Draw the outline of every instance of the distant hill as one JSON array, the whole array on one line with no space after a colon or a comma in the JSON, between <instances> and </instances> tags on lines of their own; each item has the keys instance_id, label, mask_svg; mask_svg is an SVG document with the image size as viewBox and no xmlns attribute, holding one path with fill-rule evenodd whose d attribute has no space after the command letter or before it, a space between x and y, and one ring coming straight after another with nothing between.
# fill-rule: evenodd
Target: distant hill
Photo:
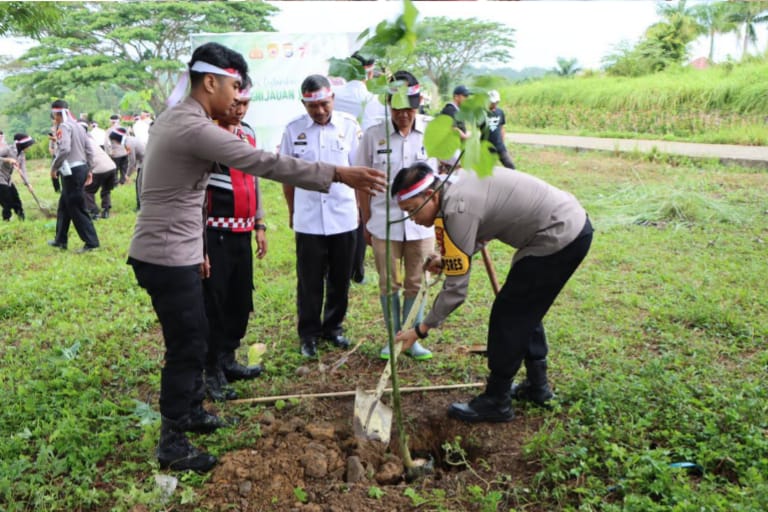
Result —
<instances>
[{"instance_id":1,"label":"distant hill","mask_svg":"<svg viewBox=\"0 0 768 512\"><path fill-rule=\"evenodd\" d=\"M499 76L514 82L527 80L533 78L539 78L549 73L550 69L538 67L527 67L520 70L514 69L507 67L500 68L478 67L470 66L466 68L465 73L467 76L486 75L490 75Z\"/></svg>"}]
</instances>

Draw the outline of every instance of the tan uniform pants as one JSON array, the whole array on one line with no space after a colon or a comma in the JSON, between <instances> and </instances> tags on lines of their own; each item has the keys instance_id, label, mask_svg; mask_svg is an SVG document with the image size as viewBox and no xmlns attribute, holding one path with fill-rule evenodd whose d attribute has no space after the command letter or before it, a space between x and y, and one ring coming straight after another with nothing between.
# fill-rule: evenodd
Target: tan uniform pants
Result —
<instances>
[{"instance_id":1,"label":"tan uniform pants","mask_svg":"<svg viewBox=\"0 0 768 512\"><path fill-rule=\"evenodd\" d=\"M435 241L434 236L426 239L402 242L398 241L391 241L390 252L390 274L392 278L392 285L391 292L396 293L404 287L404 297L412 298L416 296L420 287L423 272L422 268L427 256L434 252ZM371 236L376 268L379 276L380 295L387 295L386 280L386 245L385 240ZM401 261L404 268L404 273L401 269Z\"/></svg>"}]
</instances>

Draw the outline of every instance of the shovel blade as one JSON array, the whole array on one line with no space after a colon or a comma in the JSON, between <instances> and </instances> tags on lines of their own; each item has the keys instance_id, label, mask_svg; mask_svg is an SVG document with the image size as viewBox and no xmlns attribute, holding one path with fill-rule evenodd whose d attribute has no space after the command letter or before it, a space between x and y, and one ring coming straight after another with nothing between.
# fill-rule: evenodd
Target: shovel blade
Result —
<instances>
[{"instance_id":1,"label":"shovel blade","mask_svg":"<svg viewBox=\"0 0 768 512\"><path fill-rule=\"evenodd\" d=\"M391 434L391 428L393 413L392 409L382 403L380 399L375 393L362 390L358 388L355 393L354 414L353 426L355 435L358 439L372 440L376 440L389 445Z\"/></svg>"}]
</instances>

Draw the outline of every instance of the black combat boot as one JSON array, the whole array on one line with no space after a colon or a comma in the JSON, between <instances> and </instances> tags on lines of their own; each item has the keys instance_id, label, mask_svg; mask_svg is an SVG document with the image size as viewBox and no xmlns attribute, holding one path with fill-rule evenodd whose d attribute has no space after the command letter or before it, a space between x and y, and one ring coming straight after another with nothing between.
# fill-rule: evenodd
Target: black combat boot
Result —
<instances>
[{"instance_id":1,"label":"black combat boot","mask_svg":"<svg viewBox=\"0 0 768 512\"><path fill-rule=\"evenodd\" d=\"M180 420L172 420L162 417L160 440L156 452L161 469L167 469L183 471L190 470L202 473L210 470L218 462L216 457L201 451L192 446L180 426L188 422L188 417Z\"/></svg>"},{"instance_id":2,"label":"black combat boot","mask_svg":"<svg viewBox=\"0 0 768 512\"><path fill-rule=\"evenodd\" d=\"M234 400L238 398L237 392L230 386L220 366L209 368L207 368L205 372L205 379L206 393L210 400L217 402L228 400Z\"/></svg>"},{"instance_id":3,"label":"black combat boot","mask_svg":"<svg viewBox=\"0 0 768 512\"><path fill-rule=\"evenodd\" d=\"M514 419L514 412L511 406L511 398L509 392L511 380L496 378L490 375L485 392L466 403L454 403L449 407L448 416L467 422L507 422Z\"/></svg>"},{"instance_id":4,"label":"black combat boot","mask_svg":"<svg viewBox=\"0 0 768 512\"><path fill-rule=\"evenodd\" d=\"M256 378L261 375L263 369L261 365L245 366L236 361L234 351L228 351L221 354L219 362L228 383L240 380L248 380Z\"/></svg>"},{"instance_id":5,"label":"black combat boot","mask_svg":"<svg viewBox=\"0 0 768 512\"><path fill-rule=\"evenodd\" d=\"M541 406L547 406L547 402L553 398L554 394L550 388L547 381L547 363L546 359L541 359L533 360L525 359L525 365L527 373L525 380L518 384L512 383L510 391L513 398L530 401Z\"/></svg>"},{"instance_id":6,"label":"black combat boot","mask_svg":"<svg viewBox=\"0 0 768 512\"><path fill-rule=\"evenodd\" d=\"M191 432L205 434L211 433L220 428L225 428L231 425L228 422L220 417L205 410L201 404L193 406L192 411L184 420L178 421L178 428L185 432Z\"/></svg>"}]
</instances>

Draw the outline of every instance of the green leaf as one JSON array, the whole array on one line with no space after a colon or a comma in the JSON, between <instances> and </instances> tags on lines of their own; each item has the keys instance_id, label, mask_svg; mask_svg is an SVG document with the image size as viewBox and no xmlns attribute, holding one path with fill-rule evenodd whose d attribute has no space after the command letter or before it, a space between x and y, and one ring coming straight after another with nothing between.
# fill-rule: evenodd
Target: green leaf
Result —
<instances>
[{"instance_id":1,"label":"green leaf","mask_svg":"<svg viewBox=\"0 0 768 512\"><path fill-rule=\"evenodd\" d=\"M492 145L487 141L480 141L478 137L473 136L465 142L464 154L462 158L462 168L474 170L479 177L491 176L494 167L498 164L498 156L491 151Z\"/></svg>"},{"instance_id":2,"label":"green leaf","mask_svg":"<svg viewBox=\"0 0 768 512\"><path fill-rule=\"evenodd\" d=\"M406 82L401 80L390 82L388 92L392 95L391 106L394 109L410 109L411 107L407 93L408 86Z\"/></svg>"},{"instance_id":3,"label":"green leaf","mask_svg":"<svg viewBox=\"0 0 768 512\"><path fill-rule=\"evenodd\" d=\"M464 121L468 127L473 127L482 124L485 120L490 101L485 91L473 91L473 94L464 101L459 108L459 111L456 115L456 119L460 121Z\"/></svg>"},{"instance_id":4,"label":"green leaf","mask_svg":"<svg viewBox=\"0 0 768 512\"><path fill-rule=\"evenodd\" d=\"M445 115L439 115L426 126L424 137L424 146L427 153L430 157L446 160L451 158L460 146L460 136L454 128L452 117Z\"/></svg>"},{"instance_id":5,"label":"green leaf","mask_svg":"<svg viewBox=\"0 0 768 512\"><path fill-rule=\"evenodd\" d=\"M349 57L344 59L332 58L329 61L329 70L328 75L336 77L341 77L349 81L354 80L363 80L366 78L366 74L359 60Z\"/></svg>"},{"instance_id":6,"label":"green leaf","mask_svg":"<svg viewBox=\"0 0 768 512\"><path fill-rule=\"evenodd\" d=\"M295 487L293 490L294 494L298 501L302 503L307 503L308 501L308 495L306 491L302 488L300 487Z\"/></svg>"}]
</instances>

